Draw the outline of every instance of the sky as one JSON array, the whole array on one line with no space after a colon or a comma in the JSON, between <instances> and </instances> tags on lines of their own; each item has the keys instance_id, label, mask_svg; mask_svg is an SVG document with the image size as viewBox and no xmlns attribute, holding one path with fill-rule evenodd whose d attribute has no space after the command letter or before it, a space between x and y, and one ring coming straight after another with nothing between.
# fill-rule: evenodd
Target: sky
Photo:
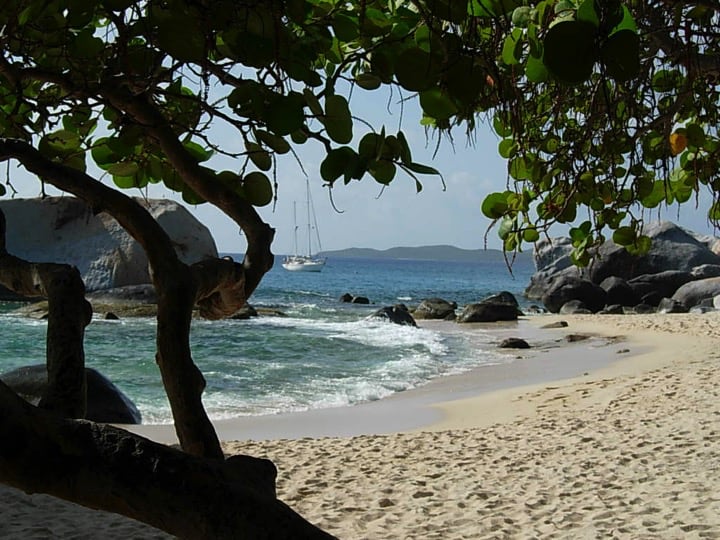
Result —
<instances>
[{"instance_id":1,"label":"sky","mask_svg":"<svg viewBox=\"0 0 720 540\"><path fill-rule=\"evenodd\" d=\"M279 157L277 173L278 184L277 203L259 209L260 216L277 230L272 252L281 255L294 253L293 203L297 204L300 252L307 251L305 191L306 180L303 169L307 172L323 251L357 247L383 249L399 246L416 246L446 244L466 249L501 248L496 228L487 233L490 222L480 211L481 202L489 192L505 190L507 180L506 163L498 154L497 147L499 141L488 125L479 124L471 142L460 128L453 133L454 141L443 137L437 149L437 137L418 124L421 116L418 100L408 100L401 109L397 95L356 91L351 98L351 110L357 116L370 122L377 130L385 124L387 134L396 133L400 125L408 140L414 161L434 167L442 173L445 185L438 176L419 176L424 188L416 194L415 181L400 170L391 184L384 189L368 174L361 180L344 185L340 179L330 193L318 173L324 150L317 144L310 142L296 148L302 168L291 154ZM210 231L221 253L243 253L246 245L237 225L210 204L191 206L183 203ZM673 221L702 234L712 234L712 227L706 220L709 198L703 197L697 209L689 202L678 216L676 206L663 211L662 218ZM10 172L14 185L24 198L39 195L39 184L22 169L18 168ZM182 200L178 195L153 185L148 193L149 197ZM239 167L226 158L214 158L205 165L232 170ZM229 132L220 134L228 148L240 145L239 138ZM368 128L356 120L353 143L354 148ZM552 235L567 234L567 227L554 227ZM314 240L313 251L319 251Z\"/></svg>"}]
</instances>

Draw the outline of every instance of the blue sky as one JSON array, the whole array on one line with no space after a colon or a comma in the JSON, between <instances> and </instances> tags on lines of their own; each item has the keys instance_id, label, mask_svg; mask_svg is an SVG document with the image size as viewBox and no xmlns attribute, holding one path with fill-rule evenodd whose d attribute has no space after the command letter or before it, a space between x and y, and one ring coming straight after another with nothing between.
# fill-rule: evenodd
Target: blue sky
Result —
<instances>
[{"instance_id":1,"label":"blue sky","mask_svg":"<svg viewBox=\"0 0 720 540\"><path fill-rule=\"evenodd\" d=\"M396 132L400 123L412 149L414 161L435 167L442 172L447 187L444 192L441 180L435 176L421 177L424 189L416 194L415 182L400 171L390 185L384 189L368 175L361 181L352 181L347 187L340 182L332 191L332 201L318 173L323 151L319 144L309 143L297 148L304 170L308 173L323 250L362 247L385 249L396 246L448 244L467 249L484 248L486 231L490 222L480 211L481 202L489 192L506 189L505 161L497 154L498 139L487 125L479 125L470 144L464 132L456 130L453 142L444 138L434 158L437 140L419 124L420 112L417 100L406 101L402 114L397 92L391 97L359 91L352 96L351 107L358 116L368 121L378 130L384 124L388 134ZM293 253L293 202L297 201L299 215L305 215L305 178L299 165L291 155L284 155L278 162L277 174L279 186L277 204L259 209L264 220L277 229L273 250L277 254ZM188 209L209 228L221 252L243 253L245 243L235 224L211 205L206 204ZM702 197L697 210L691 201L678 217L677 208L663 209L662 217L704 234L712 234L712 228L705 218L709 204L709 197ZM10 174L22 197L31 197L39 194L39 185L20 168ZM500 242L494 228L487 236L487 247L500 248ZM369 129L356 120L354 146ZM236 169L238 165L218 159L209 163L221 169ZM155 188L148 196L178 198L176 194ZM231 133L227 133L225 144L239 147L240 141ZM551 232L555 235L564 234L568 230L558 227ZM301 245L306 245L305 236L300 236ZM647 218L657 217L657 210Z\"/></svg>"}]
</instances>

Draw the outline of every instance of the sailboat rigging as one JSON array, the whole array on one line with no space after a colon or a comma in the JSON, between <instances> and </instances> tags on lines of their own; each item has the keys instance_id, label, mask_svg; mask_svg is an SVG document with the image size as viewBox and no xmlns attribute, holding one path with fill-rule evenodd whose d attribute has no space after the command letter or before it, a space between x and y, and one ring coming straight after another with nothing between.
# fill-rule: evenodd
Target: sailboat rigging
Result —
<instances>
[{"instance_id":1,"label":"sailboat rigging","mask_svg":"<svg viewBox=\"0 0 720 540\"><path fill-rule=\"evenodd\" d=\"M306 178L306 196L307 218L307 254L299 254L298 247L297 203L293 202L294 230L294 255L290 255L285 257L282 263L283 268L290 271L320 272L326 263L326 258L313 257L312 252L312 230L314 225L315 232L317 237L318 248L321 249L319 233L313 205L312 204L309 182Z\"/></svg>"}]
</instances>

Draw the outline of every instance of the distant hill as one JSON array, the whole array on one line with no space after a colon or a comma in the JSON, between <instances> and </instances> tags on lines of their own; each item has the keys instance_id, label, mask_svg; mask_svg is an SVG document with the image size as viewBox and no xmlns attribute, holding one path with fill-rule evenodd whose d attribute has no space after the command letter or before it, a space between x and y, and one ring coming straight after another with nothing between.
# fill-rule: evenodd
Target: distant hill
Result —
<instances>
[{"instance_id":1,"label":"distant hill","mask_svg":"<svg viewBox=\"0 0 720 540\"><path fill-rule=\"evenodd\" d=\"M424 260L475 262L504 262L502 251L495 249L483 249L469 250L447 245L436 245L434 246L406 247L396 247L384 250L379 250L368 248L352 248L330 251L324 251L318 255L333 258L378 258ZM517 263L532 263L532 256L530 252L519 254L516 260Z\"/></svg>"}]
</instances>

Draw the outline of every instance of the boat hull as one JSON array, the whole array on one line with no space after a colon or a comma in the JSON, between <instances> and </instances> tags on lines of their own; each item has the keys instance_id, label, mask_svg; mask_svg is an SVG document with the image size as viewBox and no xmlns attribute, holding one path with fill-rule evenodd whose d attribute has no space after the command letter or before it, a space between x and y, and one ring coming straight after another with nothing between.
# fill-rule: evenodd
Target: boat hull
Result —
<instances>
[{"instance_id":1,"label":"boat hull","mask_svg":"<svg viewBox=\"0 0 720 540\"><path fill-rule=\"evenodd\" d=\"M295 258L285 260L282 264L283 268L289 271L306 272L320 272L323 268L325 264L325 260L323 259Z\"/></svg>"}]
</instances>

